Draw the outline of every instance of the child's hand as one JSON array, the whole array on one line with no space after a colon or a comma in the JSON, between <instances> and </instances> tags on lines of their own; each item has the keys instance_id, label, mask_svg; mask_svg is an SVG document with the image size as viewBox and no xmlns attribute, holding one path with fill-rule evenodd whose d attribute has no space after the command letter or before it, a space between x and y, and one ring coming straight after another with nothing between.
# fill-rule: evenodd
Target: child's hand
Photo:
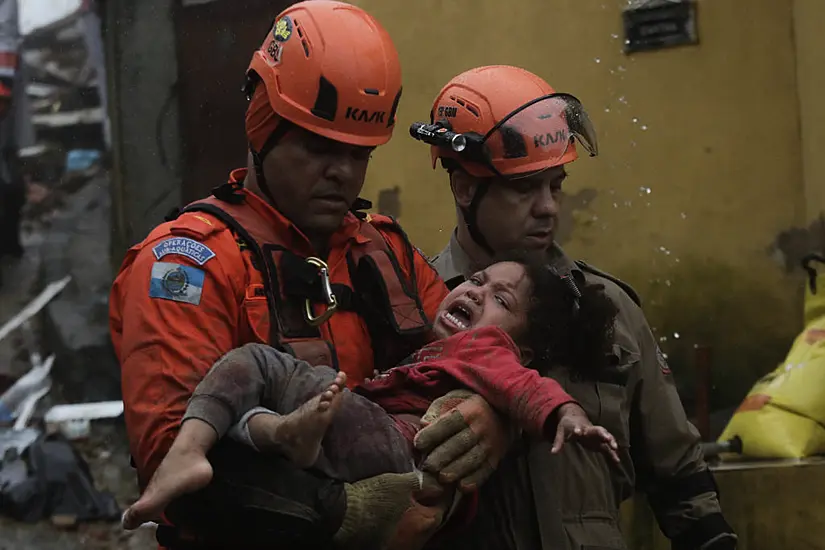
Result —
<instances>
[{"instance_id":1,"label":"child's hand","mask_svg":"<svg viewBox=\"0 0 825 550\"><path fill-rule=\"evenodd\" d=\"M582 408L578 404L569 403L562 406L558 411L558 424L555 439L551 451L554 455L560 452L565 442L569 440L574 439L590 450L603 452L612 458L617 463L621 462L617 453L618 446L612 434L602 427L593 425Z\"/></svg>"}]
</instances>

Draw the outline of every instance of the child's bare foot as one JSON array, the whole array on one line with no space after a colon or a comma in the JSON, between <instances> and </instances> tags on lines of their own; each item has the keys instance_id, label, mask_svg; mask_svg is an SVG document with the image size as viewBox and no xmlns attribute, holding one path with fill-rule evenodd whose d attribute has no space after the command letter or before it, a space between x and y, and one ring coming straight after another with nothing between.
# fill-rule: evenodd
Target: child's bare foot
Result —
<instances>
[{"instance_id":1,"label":"child's bare foot","mask_svg":"<svg viewBox=\"0 0 825 550\"><path fill-rule=\"evenodd\" d=\"M297 465L303 468L312 466L316 461L320 452L322 440L341 402L341 394L346 382L346 375L339 372L335 379L325 391L301 405L298 409L287 415L281 417L268 437L272 445L278 449ZM264 417L268 415L258 415L250 419L249 427L251 435L254 439L255 421L258 416Z\"/></svg>"},{"instance_id":2,"label":"child's bare foot","mask_svg":"<svg viewBox=\"0 0 825 550\"><path fill-rule=\"evenodd\" d=\"M145 522L158 520L165 508L176 498L184 494L194 492L208 485L213 475L212 468L206 457L207 453L217 441L218 434L206 421L192 418L183 422L179 432L165 457L153 475L146 489L138 500L123 515L122 524L125 529L135 529Z\"/></svg>"},{"instance_id":3,"label":"child's bare foot","mask_svg":"<svg viewBox=\"0 0 825 550\"><path fill-rule=\"evenodd\" d=\"M158 520L166 507L176 498L185 494L194 492L208 485L212 478L213 472L211 465L204 454L198 450L176 450L172 448L159 466L142 495L124 514L122 520L123 527L128 530L135 529L145 522Z\"/></svg>"}]
</instances>

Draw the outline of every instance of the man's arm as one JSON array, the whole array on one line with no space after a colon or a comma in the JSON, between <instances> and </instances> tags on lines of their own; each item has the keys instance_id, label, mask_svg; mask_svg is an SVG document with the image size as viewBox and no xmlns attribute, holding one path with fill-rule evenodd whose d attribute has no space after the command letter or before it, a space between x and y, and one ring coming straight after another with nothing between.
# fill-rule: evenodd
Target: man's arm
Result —
<instances>
[{"instance_id":1,"label":"man's arm","mask_svg":"<svg viewBox=\"0 0 825 550\"><path fill-rule=\"evenodd\" d=\"M235 345L239 305L235 289L228 275L228 262L241 260L236 245L227 232L205 240L202 244L215 255L201 265L190 256L178 254L168 254L156 259L153 247L162 245L171 235L166 235L131 253L135 259L115 280L110 301L113 337L121 364L124 408L132 455L142 483L146 483L172 444L192 392L212 365ZM226 248L229 241L236 250Z\"/></svg>"},{"instance_id":2,"label":"man's arm","mask_svg":"<svg viewBox=\"0 0 825 550\"><path fill-rule=\"evenodd\" d=\"M646 491L662 531L671 539L674 550L725 550L736 548L736 536L721 514L717 485L703 458L698 431L688 421L664 357L659 348L641 310L628 299L622 306L622 314L629 322L624 325L620 324L617 330L633 330L640 347L640 382L637 388L631 418L631 444L632 454L642 488Z\"/></svg>"},{"instance_id":3,"label":"man's arm","mask_svg":"<svg viewBox=\"0 0 825 550\"><path fill-rule=\"evenodd\" d=\"M474 491L490 476L507 451L513 439L513 433L507 424L482 397L475 395L457 403L437 399L427 413L437 418L446 411L445 404L461 416L462 422L453 423L450 430L439 429L434 432L433 427L424 427L416 441L416 449L425 455L437 450L440 467L431 469L431 473L438 474L442 483L458 482L463 491ZM416 250L414 256L416 275L416 286L428 319L433 320L440 304L449 292L442 279L420 251Z\"/></svg>"},{"instance_id":4,"label":"man's arm","mask_svg":"<svg viewBox=\"0 0 825 550\"><path fill-rule=\"evenodd\" d=\"M521 366L515 347L510 339L498 327L485 327L464 333L455 339L454 348L449 352L449 356L427 362L423 368L431 368L443 372L464 387L476 393L527 432L536 437L555 437L555 429L548 433L546 425L552 414L561 406L575 401L554 379L542 377L537 371Z\"/></svg>"}]
</instances>

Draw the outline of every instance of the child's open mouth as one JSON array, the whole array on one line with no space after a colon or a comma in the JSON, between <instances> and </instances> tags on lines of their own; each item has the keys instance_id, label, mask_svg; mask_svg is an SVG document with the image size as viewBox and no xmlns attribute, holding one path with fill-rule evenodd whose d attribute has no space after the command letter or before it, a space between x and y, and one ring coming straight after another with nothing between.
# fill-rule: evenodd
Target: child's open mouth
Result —
<instances>
[{"instance_id":1,"label":"child's open mouth","mask_svg":"<svg viewBox=\"0 0 825 550\"><path fill-rule=\"evenodd\" d=\"M445 319L456 328L460 330L466 330L471 326L472 314L468 308L460 304L453 304L444 314Z\"/></svg>"}]
</instances>

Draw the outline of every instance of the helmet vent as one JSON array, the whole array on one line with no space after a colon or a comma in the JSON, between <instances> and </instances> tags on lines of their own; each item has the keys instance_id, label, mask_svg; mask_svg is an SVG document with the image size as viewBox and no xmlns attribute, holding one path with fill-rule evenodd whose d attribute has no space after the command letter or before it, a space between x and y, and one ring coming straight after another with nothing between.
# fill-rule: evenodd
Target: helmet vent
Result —
<instances>
[{"instance_id":1,"label":"helmet vent","mask_svg":"<svg viewBox=\"0 0 825 550\"><path fill-rule=\"evenodd\" d=\"M480 115L480 109L475 105L457 96L451 95L450 99L456 102L457 104L466 109L473 115L478 119Z\"/></svg>"},{"instance_id":2,"label":"helmet vent","mask_svg":"<svg viewBox=\"0 0 825 550\"><path fill-rule=\"evenodd\" d=\"M404 88L400 88L398 92L395 97L392 105L387 123L387 128L391 127L395 124L397 111L402 93Z\"/></svg>"},{"instance_id":3,"label":"helmet vent","mask_svg":"<svg viewBox=\"0 0 825 550\"><path fill-rule=\"evenodd\" d=\"M330 121L334 121L336 114L338 101L337 90L334 85L322 75L319 80L319 89L315 104L311 111L314 116Z\"/></svg>"},{"instance_id":4,"label":"helmet vent","mask_svg":"<svg viewBox=\"0 0 825 550\"><path fill-rule=\"evenodd\" d=\"M303 48L306 58L310 58L310 50L309 43L302 29L300 22L296 18L293 21L294 26L299 38L301 39L301 44Z\"/></svg>"},{"instance_id":5,"label":"helmet vent","mask_svg":"<svg viewBox=\"0 0 825 550\"><path fill-rule=\"evenodd\" d=\"M367 88L362 91L366 94L378 96L380 93L378 89L371 88Z\"/></svg>"}]
</instances>

